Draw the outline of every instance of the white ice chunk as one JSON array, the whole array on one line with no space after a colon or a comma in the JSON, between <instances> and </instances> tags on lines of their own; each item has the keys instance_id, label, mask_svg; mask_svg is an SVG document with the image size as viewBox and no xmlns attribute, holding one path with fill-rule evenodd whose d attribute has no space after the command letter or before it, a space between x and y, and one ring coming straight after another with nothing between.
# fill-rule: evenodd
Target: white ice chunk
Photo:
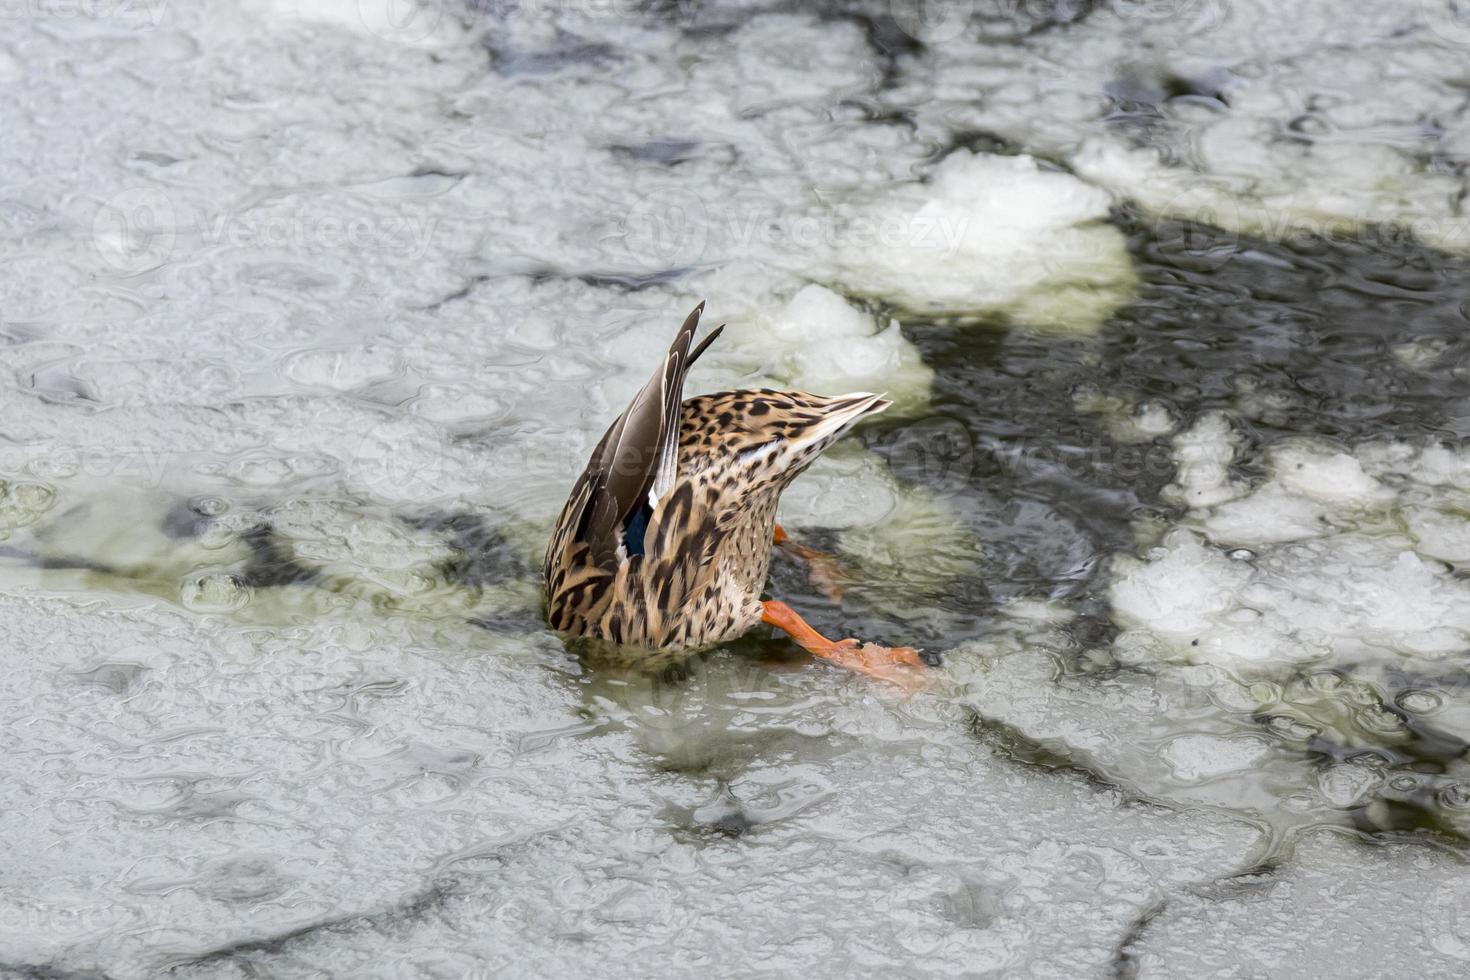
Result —
<instances>
[{"instance_id":1,"label":"white ice chunk","mask_svg":"<svg viewBox=\"0 0 1470 980\"><path fill-rule=\"evenodd\" d=\"M1087 330L1095 326L1130 296L1135 278L1121 231L1106 222L1111 195L1066 173L1044 169L1029 156L999 156L959 150L946 157L925 182L885 190L880 198L844 210L845 225L834 253L834 276L849 288L919 313L933 315L1003 315L1034 326Z\"/></svg>"},{"instance_id":2,"label":"white ice chunk","mask_svg":"<svg viewBox=\"0 0 1470 980\"><path fill-rule=\"evenodd\" d=\"M443 46L463 37L464 28L450 6L437 0L256 0L249 6L285 19L295 19L342 29L372 37L386 43L426 48Z\"/></svg>"},{"instance_id":3,"label":"white ice chunk","mask_svg":"<svg viewBox=\"0 0 1470 980\"><path fill-rule=\"evenodd\" d=\"M1357 449L1356 454L1368 472L1381 477L1388 475L1406 477L1419 485L1470 490L1470 450L1453 448L1437 444L1420 447L1401 442L1381 441L1364 444Z\"/></svg>"},{"instance_id":4,"label":"white ice chunk","mask_svg":"<svg viewBox=\"0 0 1470 980\"><path fill-rule=\"evenodd\" d=\"M1442 659L1470 645L1470 589L1437 566L1425 562L1399 539L1346 534L1281 546L1253 561L1233 560L1207 547L1195 535L1175 531L1144 562L1124 555L1116 561L1111 596L1115 618L1125 627L1140 627L1164 640L1171 650L1206 661L1228 663L1293 662L1333 654L1345 659L1372 653Z\"/></svg>"},{"instance_id":5,"label":"white ice chunk","mask_svg":"<svg viewBox=\"0 0 1470 980\"><path fill-rule=\"evenodd\" d=\"M1240 499L1227 502L1215 508L1202 522L1202 527L1214 542L1227 545L1256 546L1286 542L1319 536L1332 528L1325 522L1329 509L1320 503L1288 492L1279 484L1273 482Z\"/></svg>"},{"instance_id":6,"label":"white ice chunk","mask_svg":"<svg viewBox=\"0 0 1470 980\"><path fill-rule=\"evenodd\" d=\"M729 321L724 334L704 358L732 384L747 388L758 383L749 373L758 371L770 379L758 382L826 394L863 390L886 393L897 411L915 411L927 405L933 373L894 320L883 323L841 295L821 285L807 284L787 298L754 284L742 291L743 277L726 274L712 280L712 300L721 300L720 320Z\"/></svg>"},{"instance_id":7,"label":"white ice chunk","mask_svg":"<svg viewBox=\"0 0 1470 980\"><path fill-rule=\"evenodd\" d=\"M1145 625L1157 632L1186 640L1210 627L1215 617L1231 609L1236 604L1236 593L1250 578L1249 568L1204 545L1197 536L1184 532L1176 532L1167 539L1154 560L1141 562L1125 557L1118 558L1111 595L1115 615L1122 625Z\"/></svg>"},{"instance_id":8,"label":"white ice chunk","mask_svg":"<svg viewBox=\"0 0 1470 980\"><path fill-rule=\"evenodd\" d=\"M1201 780L1248 769L1269 751L1265 739L1246 736L1226 737L1206 735L1183 735L1171 739L1164 748L1162 754L1164 760L1172 769L1176 778L1186 781Z\"/></svg>"},{"instance_id":9,"label":"white ice chunk","mask_svg":"<svg viewBox=\"0 0 1470 980\"><path fill-rule=\"evenodd\" d=\"M1233 462L1240 438L1222 413L1209 413L1200 418L1192 428L1174 438L1177 471L1175 482L1165 489L1165 496L1195 508L1212 506L1238 497L1244 492L1244 487L1229 477L1229 469Z\"/></svg>"},{"instance_id":10,"label":"white ice chunk","mask_svg":"<svg viewBox=\"0 0 1470 980\"><path fill-rule=\"evenodd\" d=\"M1208 3L1113 3L1094 6L1063 29L1035 31L1021 44L998 44L977 33L951 38L919 59L924 71L908 73L899 94L921 130L939 141L958 132L983 131L1066 161L1077 175L1128 198L1153 214L1211 223L1225 229L1215 255L1199 254L1201 261L1229 261L1240 243L1229 232L1284 238L1303 232L1329 236L1399 237L1405 229L1421 240L1457 251L1470 250L1470 224L1462 211L1465 177L1441 161L1462 158L1470 144L1470 128L1461 110L1467 31L1462 9L1447 0L1345 6L1332 0L1300 0L1290 4L1234 0ZM1066 84L1057 84L1058 66L1065 66ZM1174 98L1181 83L1189 93Z\"/></svg>"},{"instance_id":11,"label":"white ice chunk","mask_svg":"<svg viewBox=\"0 0 1470 980\"><path fill-rule=\"evenodd\" d=\"M1300 439L1278 442L1265 452L1268 476L1251 489L1226 477L1241 441L1224 416L1212 413L1175 438L1176 481L1165 493L1189 508L1183 523L1207 535L1208 543L1186 530L1171 530L1143 560L1124 555L1115 561L1111 596L1115 620L1136 632L1129 649L1154 649L1206 662L1258 666L1329 658L1414 657L1438 661L1470 645L1470 588L1433 560L1470 561L1470 524L1463 516L1470 502L1458 485L1463 463L1458 453L1435 445L1421 448L1386 442L1366 444L1352 454ZM1218 548L1241 548L1227 557Z\"/></svg>"},{"instance_id":12,"label":"white ice chunk","mask_svg":"<svg viewBox=\"0 0 1470 980\"><path fill-rule=\"evenodd\" d=\"M871 316L857 309L842 297L819 285L809 285L796 294L785 307L769 318L769 331L786 342L794 368L793 377L813 390L834 392L851 386L862 387L864 382L881 385L901 370L907 345L897 324L892 322L880 327Z\"/></svg>"},{"instance_id":13,"label":"white ice chunk","mask_svg":"<svg viewBox=\"0 0 1470 980\"><path fill-rule=\"evenodd\" d=\"M1368 505L1392 500L1393 494L1365 472L1357 459L1346 453L1324 451L1315 447L1289 444L1275 448L1268 456L1282 486L1289 491L1327 503Z\"/></svg>"},{"instance_id":14,"label":"white ice chunk","mask_svg":"<svg viewBox=\"0 0 1470 980\"><path fill-rule=\"evenodd\" d=\"M1405 515L1408 530L1415 540L1415 551L1424 556L1451 562L1470 562L1470 521L1464 512L1449 512L1427 507L1414 507L1406 510Z\"/></svg>"}]
</instances>

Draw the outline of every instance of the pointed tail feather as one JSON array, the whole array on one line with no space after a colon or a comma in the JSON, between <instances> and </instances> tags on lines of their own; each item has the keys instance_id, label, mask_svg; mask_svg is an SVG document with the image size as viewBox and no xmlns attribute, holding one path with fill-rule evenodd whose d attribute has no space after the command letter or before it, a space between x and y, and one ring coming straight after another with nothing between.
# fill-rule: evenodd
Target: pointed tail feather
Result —
<instances>
[{"instance_id":1,"label":"pointed tail feather","mask_svg":"<svg viewBox=\"0 0 1470 980\"><path fill-rule=\"evenodd\" d=\"M684 380L690 365L708 347L718 330L689 353L705 304L702 300L683 322L661 364L604 437L588 469L597 473L590 509L583 522L583 534L594 543L594 554L601 559L611 558L616 545L616 528L627 523L637 510L661 497L676 480L678 427Z\"/></svg>"}]
</instances>

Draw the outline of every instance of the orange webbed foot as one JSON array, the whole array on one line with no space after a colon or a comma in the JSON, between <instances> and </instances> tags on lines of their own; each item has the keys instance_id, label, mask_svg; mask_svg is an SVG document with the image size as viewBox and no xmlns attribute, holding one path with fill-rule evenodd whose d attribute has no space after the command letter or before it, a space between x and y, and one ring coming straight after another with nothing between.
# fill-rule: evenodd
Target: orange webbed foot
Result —
<instances>
[{"instance_id":1,"label":"orange webbed foot","mask_svg":"<svg viewBox=\"0 0 1470 980\"><path fill-rule=\"evenodd\" d=\"M915 690L926 683L925 666L916 649L905 647L887 647L850 638L835 642L824 637L803 620L790 606L778 601L765 601L763 605L763 622L777 627L788 633L800 645L812 654L858 672L899 685L908 690Z\"/></svg>"},{"instance_id":2,"label":"orange webbed foot","mask_svg":"<svg viewBox=\"0 0 1470 980\"><path fill-rule=\"evenodd\" d=\"M915 648L907 647L888 647L855 639L846 639L836 643L827 655L817 654L840 665L912 690L922 687L927 681L924 671L926 666Z\"/></svg>"}]
</instances>

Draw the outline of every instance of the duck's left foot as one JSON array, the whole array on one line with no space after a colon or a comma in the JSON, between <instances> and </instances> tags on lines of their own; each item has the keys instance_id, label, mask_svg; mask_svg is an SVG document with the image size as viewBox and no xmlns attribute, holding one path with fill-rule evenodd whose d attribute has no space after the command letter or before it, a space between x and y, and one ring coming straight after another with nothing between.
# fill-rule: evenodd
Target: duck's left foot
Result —
<instances>
[{"instance_id":1,"label":"duck's left foot","mask_svg":"<svg viewBox=\"0 0 1470 980\"><path fill-rule=\"evenodd\" d=\"M914 690L926 683L924 672L925 665L917 650L907 647L886 647L853 639L833 641L823 636L803 620L799 614L789 606L779 601L764 601L763 622L783 630L808 652L853 670Z\"/></svg>"},{"instance_id":2,"label":"duck's left foot","mask_svg":"<svg viewBox=\"0 0 1470 980\"><path fill-rule=\"evenodd\" d=\"M820 655L833 662L868 675L908 686L923 683L922 672L926 665L916 649L908 647L889 647L850 638L835 643L830 651Z\"/></svg>"},{"instance_id":3,"label":"duck's left foot","mask_svg":"<svg viewBox=\"0 0 1470 980\"><path fill-rule=\"evenodd\" d=\"M808 579L814 588L833 603L840 602L851 577L835 555L810 548L793 541L783 527L777 523L774 530L773 539L774 545L806 566Z\"/></svg>"}]
</instances>

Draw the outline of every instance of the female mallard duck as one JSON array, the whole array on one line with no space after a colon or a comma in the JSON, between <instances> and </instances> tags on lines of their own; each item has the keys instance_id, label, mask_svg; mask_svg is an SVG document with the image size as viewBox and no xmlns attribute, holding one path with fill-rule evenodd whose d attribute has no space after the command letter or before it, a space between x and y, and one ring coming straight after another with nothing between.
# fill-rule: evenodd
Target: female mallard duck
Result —
<instances>
[{"instance_id":1,"label":"female mallard duck","mask_svg":"<svg viewBox=\"0 0 1470 980\"><path fill-rule=\"evenodd\" d=\"M863 417L883 411L890 404L877 395L859 392L830 398L795 391L741 390L682 399L685 373L724 328L718 327L690 352L704 304L700 303L684 322L657 371L603 436L565 505L549 542L544 568L550 626L567 633L649 648L693 647L733 640L762 622L782 628L811 653L875 675L897 678L922 665L915 650L825 639L785 603L760 599L767 579L779 495L823 450Z\"/></svg>"}]
</instances>

